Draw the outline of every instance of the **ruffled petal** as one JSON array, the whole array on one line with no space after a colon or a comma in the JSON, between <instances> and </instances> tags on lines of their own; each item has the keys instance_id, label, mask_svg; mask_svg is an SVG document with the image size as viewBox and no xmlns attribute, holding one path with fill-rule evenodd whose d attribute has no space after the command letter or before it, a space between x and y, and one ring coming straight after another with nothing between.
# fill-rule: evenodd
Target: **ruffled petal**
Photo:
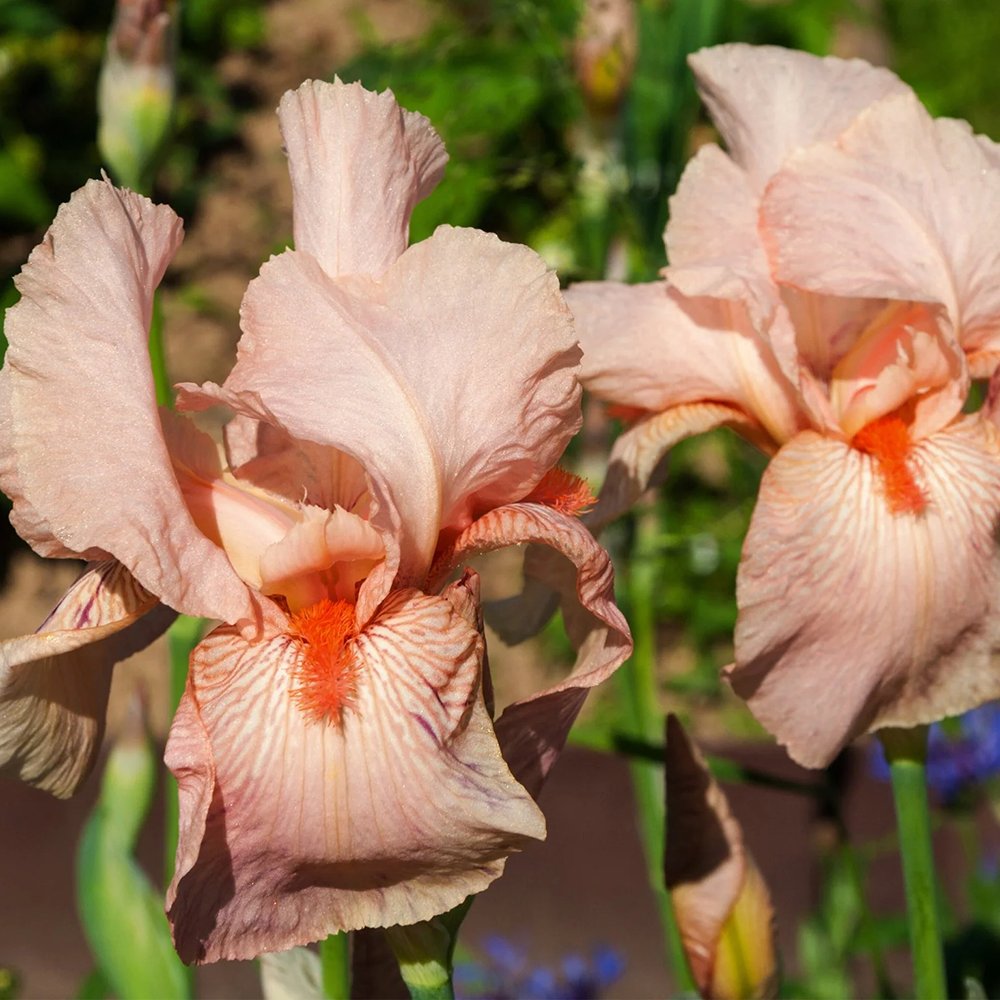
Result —
<instances>
[{"instance_id":1,"label":"ruffled petal","mask_svg":"<svg viewBox=\"0 0 1000 1000\"><path fill-rule=\"evenodd\" d=\"M410 216L416 203L431 192L442 176L447 157L442 141L424 116L401 110L391 91L376 93L336 80L332 83L311 80L283 96L278 110L294 193L294 236L296 248L315 257L330 277L349 273L382 274L407 247Z\"/></svg>"},{"instance_id":2,"label":"ruffled petal","mask_svg":"<svg viewBox=\"0 0 1000 1000\"><path fill-rule=\"evenodd\" d=\"M869 110L833 144L821 144L794 156L770 185L761 207L762 227L777 279L827 294L938 303L945 307L964 348L971 353L1000 347L1000 239L1000 170L965 124L950 120L933 120L912 94L887 99Z\"/></svg>"},{"instance_id":3,"label":"ruffled petal","mask_svg":"<svg viewBox=\"0 0 1000 1000\"><path fill-rule=\"evenodd\" d=\"M746 171L755 190L761 190L786 157L796 149L821 141L835 139L863 110L887 95L912 92L892 73L859 60L843 60L832 57L821 58L801 52L770 46L754 46L736 43L701 50L688 58L699 90L736 163Z\"/></svg>"},{"instance_id":4,"label":"ruffled petal","mask_svg":"<svg viewBox=\"0 0 1000 1000\"><path fill-rule=\"evenodd\" d=\"M846 743L864 732L888 726L909 727L957 714L1000 695L1000 675L992 655L1000 642L996 604L1000 593L995 527L1000 517L1000 434L977 414L915 444L906 461L925 502L922 511L893 513L886 498L891 483L874 458L808 431L782 448L765 473L739 570L735 665L728 670L729 681L763 724L803 766L824 767Z\"/></svg>"},{"instance_id":5,"label":"ruffled petal","mask_svg":"<svg viewBox=\"0 0 1000 1000\"><path fill-rule=\"evenodd\" d=\"M243 304L244 333L238 362L221 395L206 386L202 391L280 426L297 439L331 446L356 458L370 476L379 507L371 520L401 541L403 580L421 580L429 567L440 529L468 525L475 510L524 497L556 461L579 424L578 346L556 279L533 252L475 231L442 227L429 239L409 249L377 283L361 276L331 281L306 254L286 253L271 261L251 285Z\"/></svg>"},{"instance_id":6,"label":"ruffled petal","mask_svg":"<svg viewBox=\"0 0 1000 1000\"><path fill-rule=\"evenodd\" d=\"M35 634L0 642L0 774L16 777L61 798L70 797L89 773L102 743L108 693L114 664L146 646L165 630L175 615L141 587L121 565L111 561L93 565L78 579Z\"/></svg>"},{"instance_id":7,"label":"ruffled petal","mask_svg":"<svg viewBox=\"0 0 1000 1000\"><path fill-rule=\"evenodd\" d=\"M576 663L568 677L525 700L510 705L499 718L496 729L503 753L515 777L536 795L561 750L567 734L590 688L607 678L631 654L632 642L626 621L614 603L613 568L607 554L578 520L536 503L522 503L494 509L476 521L437 557L436 570L439 575L471 555L516 544L539 543L560 554L545 582L560 596L567 632L578 652ZM504 624L511 621L511 609L495 608L490 620L506 639L518 623L505 630Z\"/></svg>"},{"instance_id":8,"label":"ruffled petal","mask_svg":"<svg viewBox=\"0 0 1000 1000\"><path fill-rule=\"evenodd\" d=\"M613 402L656 411L687 403L713 401L732 404L766 429L777 443L789 439L800 427L794 388L782 374L771 347L758 333L743 303L703 298L688 299L663 283L629 286L609 281L577 284L565 293L577 321L577 330L584 353L581 378L588 389Z\"/></svg>"},{"instance_id":9,"label":"ruffled petal","mask_svg":"<svg viewBox=\"0 0 1000 1000\"><path fill-rule=\"evenodd\" d=\"M147 343L153 293L181 239L181 222L170 209L105 182L91 181L64 206L16 281L23 297L7 314L5 329L10 344L0 382L10 429L0 486L14 501L16 526L42 554L75 553L88 558L116 557L148 589L177 610L233 620L249 613L248 595L221 550L200 534L186 509L172 471L155 402Z\"/></svg>"},{"instance_id":10,"label":"ruffled petal","mask_svg":"<svg viewBox=\"0 0 1000 1000\"><path fill-rule=\"evenodd\" d=\"M412 923L446 911L499 876L507 854L544 835L543 816L503 763L480 693L483 641L476 623L479 583L470 574L435 598L412 590L394 592L356 641L357 699L338 725L308 721L293 699L300 649L284 630L288 621L275 609L269 636L249 645L234 628L217 629L194 653L189 685L171 733L166 759L181 785L181 830L175 879L167 898L178 951L186 961L244 958L317 940L337 930Z\"/></svg>"}]
</instances>

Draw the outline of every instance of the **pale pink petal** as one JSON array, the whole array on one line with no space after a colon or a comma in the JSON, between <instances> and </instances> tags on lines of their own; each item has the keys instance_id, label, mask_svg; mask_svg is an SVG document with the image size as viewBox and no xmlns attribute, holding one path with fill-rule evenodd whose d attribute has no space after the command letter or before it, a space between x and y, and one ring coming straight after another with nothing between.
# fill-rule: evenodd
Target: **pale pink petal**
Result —
<instances>
[{"instance_id":1,"label":"pale pink petal","mask_svg":"<svg viewBox=\"0 0 1000 1000\"><path fill-rule=\"evenodd\" d=\"M508 706L497 722L497 736L512 773L535 795L561 750L567 734L590 688L607 678L630 655L632 644L627 624L614 602L613 568L607 554L578 520L536 503L522 503L494 509L476 521L439 555L435 570L440 574L474 554L521 543L539 543L560 553L552 577L543 581L560 595L567 632L579 655L569 676L525 700ZM499 609L490 622L497 627L510 615Z\"/></svg>"},{"instance_id":2,"label":"pale pink petal","mask_svg":"<svg viewBox=\"0 0 1000 1000\"><path fill-rule=\"evenodd\" d=\"M315 257L330 276L351 273L381 274L400 256L407 246L410 215L416 203L430 193L441 177L447 158L442 141L424 116L401 110L390 91L376 94L363 89L358 83L345 84L336 79L333 83L309 81L283 96L278 112L287 153L294 196L294 236L296 248Z\"/></svg>"},{"instance_id":3,"label":"pale pink petal","mask_svg":"<svg viewBox=\"0 0 1000 1000\"><path fill-rule=\"evenodd\" d=\"M664 857L664 880L671 897L684 948L700 997L775 996L778 985L774 935L774 916L766 888L744 846L742 831L698 749L691 743L676 717L670 714L667 723L666 758L666 845ZM725 954L722 938L729 929L741 954L732 958ZM748 887L753 898L746 900Z\"/></svg>"},{"instance_id":4,"label":"pale pink petal","mask_svg":"<svg viewBox=\"0 0 1000 1000\"><path fill-rule=\"evenodd\" d=\"M352 456L366 469L380 506L371 520L401 541L404 579L418 580L427 572L441 528L466 526L475 510L525 496L556 461L579 423L578 358L572 324L554 277L535 254L479 232L441 227L433 237L409 249L378 282L359 276L331 281L306 254L286 253L268 263L249 289L243 305L244 332L238 362L220 399L281 426L295 438L333 447Z\"/></svg>"},{"instance_id":5,"label":"pale pink petal","mask_svg":"<svg viewBox=\"0 0 1000 1000\"><path fill-rule=\"evenodd\" d=\"M582 518L595 532L615 520L631 507L648 488L657 484L662 461L673 446L683 439L724 426L729 427L767 451L773 450L774 446L768 434L741 410L733 406L715 402L697 402L672 407L660 413L650 415L626 430L615 441L609 457L607 474L594 508Z\"/></svg>"},{"instance_id":6,"label":"pale pink petal","mask_svg":"<svg viewBox=\"0 0 1000 1000\"><path fill-rule=\"evenodd\" d=\"M9 449L0 486L13 498L17 525L42 553L53 553L52 539L67 550L93 559L113 555L147 588L177 610L233 620L250 612L246 592L221 551L200 533L187 512L172 471L155 402L147 342L153 292L181 239L181 222L171 210L104 182L91 181L63 206L41 245L35 249L16 282L23 297L7 314L5 331L10 343L0 384L11 435L2 446Z\"/></svg>"},{"instance_id":7,"label":"pale pink petal","mask_svg":"<svg viewBox=\"0 0 1000 1000\"><path fill-rule=\"evenodd\" d=\"M410 590L393 592L356 642L358 673L356 702L338 725L309 721L292 699L298 655L294 640L281 632L283 617L275 610L270 634L250 645L232 627L217 630L195 650L188 689L171 733L166 756L181 788L181 837L168 906L179 954L187 961L245 958L318 940L337 930L412 923L445 911L486 886L502 872L507 854L544 835L543 816L503 763L480 693L483 641L476 624L477 580L469 575L436 598Z\"/></svg>"},{"instance_id":8,"label":"pale pink petal","mask_svg":"<svg viewBox=\"0 0 1000 1000\"><path fill-rule=\"evenodd\" d=\"M794 387L781 372L770 345L757 331L743 303L705 298L687 299L662 282L632 287L610 281L576 284L565 293L577 321L577 330L584 352L581 377L586 387L604 400L655 411L687 403L710 401L731 404L767 430L776 443L789 439L800 427Z\"/></svg>"},{"instance_id":9,"label":"pale pink petal","mask_svg":"<svg viewBox=\"0 0 1000 1000\"><path fill-rule=\"evenodd\" d=\"M90 771L101 745L112 666L144 647L164 631L175 615L142 588L119 563L106 562L89 567L70 589L36 633L0 642L0 774L16 777L64 799L74 792Z\"/></svg>"},{"instance_id":10,"label":"pale pink petal","mask_svg":"<svg viewBox=\"0 0 1000 1000\"><path fill-rule=\"evenodd\" d=\"M237 415L224 428L224 437L228 462L235 475L296 502L302 501L329 509L338 506L361 516L370 514L370 498L368 484L363 468L351 457L332 448L305 441L296 441L280 428L247 416Z\"/></svg>"},{"instance_id":11,"label":"pale pink petal","mask_svg":"<svg viewBox=\"0 0 1000 1000\"><path fill-rule=\"evenodd\" d=\"M997 347L1000 330L1000 238L1000 167L992 163L966 125L949 120L932 120L913 95L887 99L869 110L833 144L821 144L795 155L770 185L762 204L762 227L777 279L808 289L836 295L938 303L946 308L962 346L971 352Z\"/></svg>"},{"instance_id":12,"label":"pale pink petal","mask_svg":"<svg viewBox=\"0 0 1000 1000\"><path fill-rule=\"evenodd\" d=\"M861 111L887 95L911 92L893 73L859 60L843 60L831 57L821 58L805 53L772 46L754 46L736 43L701 50L688 58L701 94L736 163L746 171L755 190L760 191L789 154L814 142L835 139Z\"/></svg>"},{"instance_id":13,"label":"pale pink petal","mask_svg":"<svg viewBox=\"0 0 1000 1000\"><path fill-rule=\"evenodd\" d=\"M765 473L739 570L735 665L728 670L731 684L759 719L803 766L824 767L846 743L862 733L886 726L907 727L953 715L1000 695L1000 675L991 658L1000 641L997 611L1000 590L995 529L1000 513L1000 443L994 426L977 414L917 443L907 461L927 505L921 512L892 513L887 500L887 481L873 457L807 431L782 448Z\"/></svg>"}]
</instances>

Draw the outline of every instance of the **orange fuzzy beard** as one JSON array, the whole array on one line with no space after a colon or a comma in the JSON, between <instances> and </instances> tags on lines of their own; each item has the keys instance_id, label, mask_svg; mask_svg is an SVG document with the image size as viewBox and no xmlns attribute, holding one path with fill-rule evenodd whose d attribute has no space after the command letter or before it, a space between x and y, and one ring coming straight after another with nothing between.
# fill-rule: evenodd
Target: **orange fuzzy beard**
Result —
<instances>
[{"instance_id":1,"label":"orange fuzzy beard","mask_svg":"<svg viewBox=\"0 0 1000 1000\"><path fill-rule=\"evenodd\" d=\"M911 443L907 426L899 416L887 415L877 419L860 430L853 438L852 445L860 451L873 457L877 463L890 510L895 514L904 513L920 513L927 507L927 500L915 479L908 461Z\"/></svg>"},{"instance_id":2,"label":"orange fuzzy beard","mask_svg":"<svg viewBox=\"0 0 1000 1000\"><path fill-rule=\"evenodd\" d=\"M301 643L301 657L294 674L296 685L291 694L292 700L306 716L316 721L340 725L345 710L353 706L356 696L356 663L351 642L357 635L354 605L348 601L324 599L292 615L288 633Z\"/></svg>"},{"instance_id":3,"label":"orange fuzzy beard","mask_svg":"<svg viewBox=\"0 0 1000 1000\"><path fill-rule=\"evenodd\" d=\"M553 509L560 513L572 516L583 512L595 503L595 499L586 482L581 478L572 474L561 468L555 467L547 472L532 491L522 502L540 503Z\"/></svg>"}]
</instances>

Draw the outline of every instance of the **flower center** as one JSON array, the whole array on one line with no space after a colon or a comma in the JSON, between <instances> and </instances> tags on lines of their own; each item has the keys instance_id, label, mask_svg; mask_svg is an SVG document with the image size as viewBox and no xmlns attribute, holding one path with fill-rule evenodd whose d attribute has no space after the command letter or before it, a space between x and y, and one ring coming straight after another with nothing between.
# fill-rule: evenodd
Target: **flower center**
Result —
<instances>
[{"instance_id":1,"label":"flower center","mask_svg":"<svg viewBox=\"0 0 1000 1000\"><path fill-rule=\"evenodd\" d=\"M916 480L908 460L911 442L907 425L901 417L888 413L869 423L853 436L852 445L860 451L873 457L881 475L883 486L890 510L895 514L906 513L920 513L927 507L927 500Z\"/></svg>"},{"instance_id":2,"label":"flower center","mask_svg":"<svg viewBox=\"0 0 1000 1000\"><path fill-rule=\"evenodd\" d=\"M354 604L345 600L324 599L291 615L289 633L300 645L300 657L294 672L295 685L291 694L293 702L310 720L337 725L342 724L344 712L355 705L358 665L353 642L357 635Z\"/></svg>"},{"instance_id":3,"label":"flower center","mask_svg":"<svg viewBox=\"0 0 1000 1000\"><path fill-rule=\"evenodd\" d=\"M585 480L557 466L549 470L530 493L522 501L542 504L569 516L583 513L596 502L591 490Z\"/></svg>"}]
</instances>

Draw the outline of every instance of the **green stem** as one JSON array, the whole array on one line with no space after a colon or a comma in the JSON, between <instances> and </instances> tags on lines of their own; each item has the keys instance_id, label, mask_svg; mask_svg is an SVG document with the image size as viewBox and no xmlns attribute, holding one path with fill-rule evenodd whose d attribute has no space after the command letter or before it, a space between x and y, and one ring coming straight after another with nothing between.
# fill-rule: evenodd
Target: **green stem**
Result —
<instances>
[{"instance_id":1,"label":"green stem","mask_svg":"<svg viewBox=\"0 0 1000 1000\"><path fill-rule=\"evenodd\" d=\"M615 674L628 725L636 737L648 742L662 741L664 728L656 675L657 647L654 601L658 577L656 560L651 556L659 532L655 509L637 512L633 559L627 579L631 626L634 642L633 657ZM671 898L664 885L663 872L663 855L665 840L665 795L663 758L655 763L643 760L633 760L630 765L642 840L646 857L648 878L658 905L666 950L679 990L687 993L694 992L694 984L678 929Z\"/></svg>"},{"instance_id":2,"label":"green stem","mask_svg":"<svg viewBox=\"0 0 1000 1000\"><path fill-rule=\"evenodd\" d=\"M319 949L321 964L323 994L329 1000L350 1000L351 992L351 973L350 942L348 933L342 932L331 936L320 942Z\"/></svg>"},{"instance_id":3,"label":"green stem","mask_svg":"<svg viewBox=\"0 0 1000 1000\"><path fill-rule=\"evenodd\" d=\"M890 766L905 884L916 997L920 1000L945 1000L947 993L936 892L926 780L926 727L908 730L886 730L879 734Z\"/></svg>"},{"instance_id":4,"label":"green stem","mask_svg":"<svg viewBox=\"0 0 1000 1000\"><path fill-rule=\"evenodd\" d=\"M154 294L148 340L149 352L157 405L168 407L173 407L173 393L166 365L165 350L163 334L163 320L161 300L159 294Z\"/></svg>"},{"instance_id":5,"label":"green stem","mask_svg":"<svg viewBox=\"0 0 1000 1000\"><path fill-rule=\"evenodd\" d=\"M452 964L453 942L439 918L413 925L386 928L386 935L398 962L401 974L413 1000L454 1000L454 991L452 981Z\"/></svg>"}]
</instances>

